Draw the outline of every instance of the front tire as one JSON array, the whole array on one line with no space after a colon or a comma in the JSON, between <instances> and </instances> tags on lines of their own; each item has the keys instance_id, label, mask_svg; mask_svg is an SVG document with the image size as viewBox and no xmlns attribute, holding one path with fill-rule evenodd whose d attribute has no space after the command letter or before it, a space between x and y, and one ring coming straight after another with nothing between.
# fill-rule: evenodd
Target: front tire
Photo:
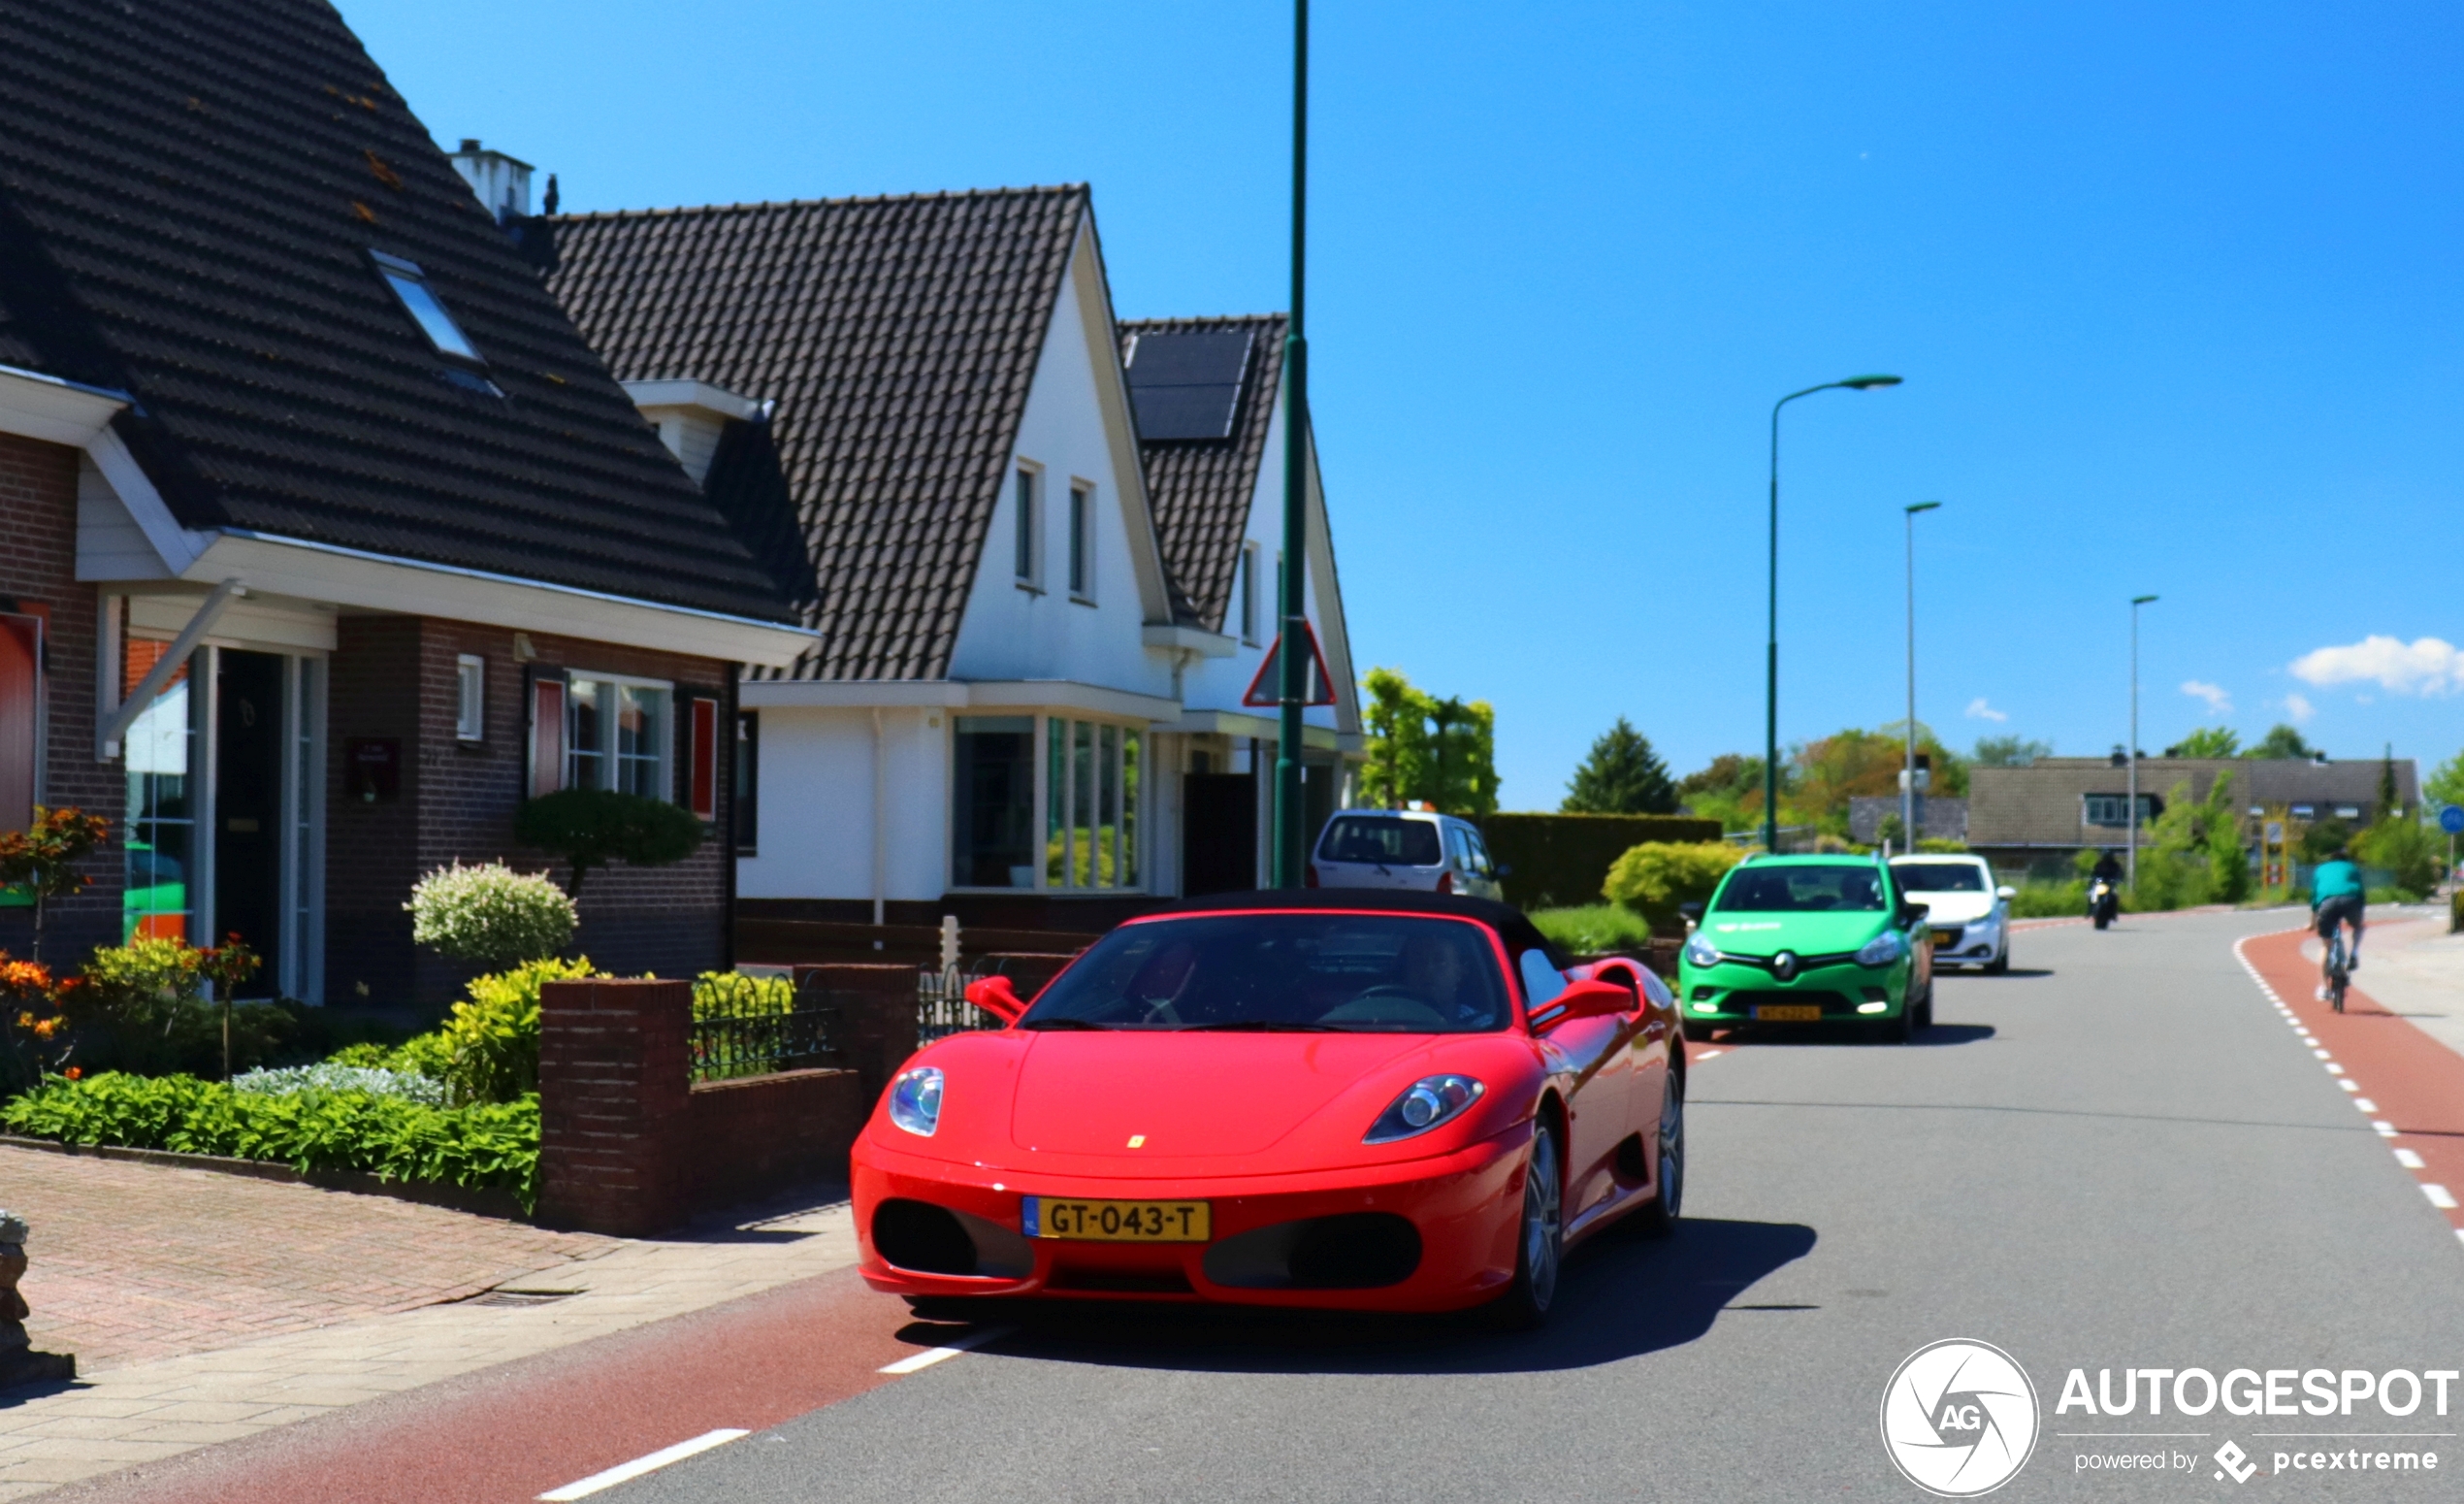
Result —
<instances>
[{"instance_id":1,"label":"front tire","mask_svg":"<svg viewBox=\"0 0 2464 1504\"><path fill-rule=\"evenodd\" d=\"M1988 975L2002 975L2008 973L2010 962L2008 941L2006 937L1995 957L1983 968Z\"/></svg>"},{"instance_id":2,"label":"front tire","mask_svg":"<svg viewBox=\"0 0 2464 1504\"><path fill-rule=\"evenodd\" d=\"M1874 1036L1878 1042L1896 1044L1909 1043L1913 1035L1915 1003L1904 1003L1897 1017L1883 1020L1875 1026Z\"/></svg>"},{"instance_id":3,"label":"front tire","mask_svg":"<svg viewBox=\"0 0 2464 1504\"><path fill-rule=\"evenodd\" d=\"M1685 1144L1684 1140L1683 1076L1671 1071L1665 1078L1667 1082L1657 1134L1657 1168L1660 1184L1654 1199L1635 1215L1636 1228L1648 1237L1665 1237L1674 1232L1678 1221L1684 1186Z\"/></svg>"},{"instance_id":4,"label":"front tire","mask_svg":"<svg viewBox=\"0 0 2464 1504\"><path fill-rule=\"evenodd\" d=\"M1506 1329L1532 1330L1544 1325L1555 1296L1563 1255L1563 1190L1562 1161L1555 1131L1543 1122L1536 1130L1526 1172L1522 1211L1518 1224L1516 1266L1513 1282L1489 1310L1494 1324Z\"/></svg>"}]
</instances>

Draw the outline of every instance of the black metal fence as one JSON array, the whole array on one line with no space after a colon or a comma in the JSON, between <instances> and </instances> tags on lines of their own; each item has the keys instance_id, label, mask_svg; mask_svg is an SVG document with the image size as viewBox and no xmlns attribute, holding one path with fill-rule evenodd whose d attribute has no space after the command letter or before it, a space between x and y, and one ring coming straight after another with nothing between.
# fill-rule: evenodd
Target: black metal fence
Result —
<instances>
[{"instance_id":1,"label":"black metal fence","mask_svg":"<svg viewBox=\"0 0 2464 1504\"><path fill-rule=\"evenodd\" d=\"M689 1049L692 1079L696 1082L729 1080L840 1063L838 1039L840 1010L830 994L817 987L798 988L786 977L758 977L734 973L704 977L695 984Z\"/></svg>"},{"instance_id":2,"label":"black metal fence","mask_svg":"<svg viewBox=\"0 0 2464 1504\"><path fill-rule=\"evenodd\" d=\"M918 1000L918 1046L956 1032L979 1030L996 1030L1003 1027L1002 1022L966 1000L964 988L981 977L951 967L941 970L924 969L919 972Z\"/></svg>"}]
</instances>

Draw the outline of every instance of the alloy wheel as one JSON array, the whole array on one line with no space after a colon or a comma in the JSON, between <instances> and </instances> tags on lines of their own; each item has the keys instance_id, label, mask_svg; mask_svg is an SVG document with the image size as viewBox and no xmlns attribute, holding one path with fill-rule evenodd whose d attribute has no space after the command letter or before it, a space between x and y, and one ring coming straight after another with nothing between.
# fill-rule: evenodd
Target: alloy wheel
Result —
<instances>
[{"instance_id":1,"label":"alloy wheel","mask_svg":"<svg viewBox=\"0 0 2464 1504\"><path fill-rule=\"evenodd\" d=\"M1531 1305L1544 1312L1552 1301L1562 1251L1562 1186L1555 1135L1544 1130L1536 1135L1532 1159L1526 1177L1523 1227L1524 1257Z\"/></svg>"}]
</instances>

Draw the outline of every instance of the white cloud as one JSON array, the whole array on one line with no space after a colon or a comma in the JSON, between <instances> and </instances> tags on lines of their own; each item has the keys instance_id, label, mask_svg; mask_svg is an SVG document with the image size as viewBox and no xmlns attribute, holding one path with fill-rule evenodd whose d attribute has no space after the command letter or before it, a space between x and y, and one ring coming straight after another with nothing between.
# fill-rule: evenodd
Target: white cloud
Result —
<instances>
[{"instance_id":1,"label":"white cloud","mask_svg":"<svg viewBox=\"0 0 2464 1504\"><path fill-rule=\"evenodd\" d=\"M2355 682L2374 682L2392 693L2435 695L2464 689L2464 651L2445 640L2425 636L2409 644L2389 636L2373 635L2352 645L2321 647L2297 658L2288 666L2291 674L2318 687Z\"/></svg>"},{"instance_id":2,"label":"white cloud","mask_svg":"<svg viewBox=\"0 0 2464 1504\"><path fill-rule=\"evenodd\" d=\"M2306 724L2315 714L2315 708L2306 698L2298 693L2290 693L2284 698L2283 706L2296 724Z\"/></svg>"},{"instance_id":3,"label":"white cloud","mask_svg":"<svg viewBox=\"0 0 2464 1504\"><path fill-rule=\"evenodd\" d=\"M2008 721L2008 713L1993 708L1986 698L1980 697L1971 702L1966 708L1964 713L1967 718L1983 719L1998 723Z\"/></svg>"},{"instance_id":4,"label":"white cloud","mask_svg":"<svg viewBox=\"0 0 2464 1504\"><path fill-rule=\"evenodd\" d=\"M2233 706L2228 692L2219 685L2193 679L2185 682L2181 687L2183 694L2205 701L2211 714L2221 716L2231 713Z\"/></svg>"}]
</instances>

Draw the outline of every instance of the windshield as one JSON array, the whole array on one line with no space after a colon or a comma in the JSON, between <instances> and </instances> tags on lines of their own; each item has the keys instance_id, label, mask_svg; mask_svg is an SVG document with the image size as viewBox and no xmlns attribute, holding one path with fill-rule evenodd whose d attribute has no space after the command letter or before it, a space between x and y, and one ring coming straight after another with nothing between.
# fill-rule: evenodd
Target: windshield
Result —
<instances>
[{"instance_id":1,"label":"windshield","mask_svg":"<svg viewBox=\"0 0 2464 1504\"><path fill-rule=\"evenodd\" d=\"M1908 892L1981 893L1987 889L1984 871L1977 866L1965 863L1894 863L1894 872L1900 886Z\"/></svg>"},{"instance_id":2,"label":"windshield","mask_svg":"<svg viewBox=\"0 0 2464 1504\"><path fill-rule=\"evenodd\" d=\"M1307 913L1197 916L1127 924L1107 934L1047 989L1021 1020L1021 1028L1410 1032L1469 1032L1502 1029L1511 1014L1488 932L1475 923L1440 917Z\"/></svg>"},{"instance_id":3,"label":"windshield","mask_svg":"<svg viewBox=\"0 0 2464 1504\"><path fill-rule=\"evenodd\" d=\"M1435 866L1443 860L1436 822L1393 817L1345 815L1332 822L1320 849L1321 861L1410 866Z\"/></svg>"},{"instance_id":4,"label":"windshield","mask_svg":"<svg viewBox=\"0 0 2464 1504\"><path fill-rule=\"evenodd\" d=\"M1872 864L1837 864L1742 867L1733 872L1714 904L1715 912L1775 912L1878 911L1884 907L1882 884Z\"/></svg>"}]
</instances>

